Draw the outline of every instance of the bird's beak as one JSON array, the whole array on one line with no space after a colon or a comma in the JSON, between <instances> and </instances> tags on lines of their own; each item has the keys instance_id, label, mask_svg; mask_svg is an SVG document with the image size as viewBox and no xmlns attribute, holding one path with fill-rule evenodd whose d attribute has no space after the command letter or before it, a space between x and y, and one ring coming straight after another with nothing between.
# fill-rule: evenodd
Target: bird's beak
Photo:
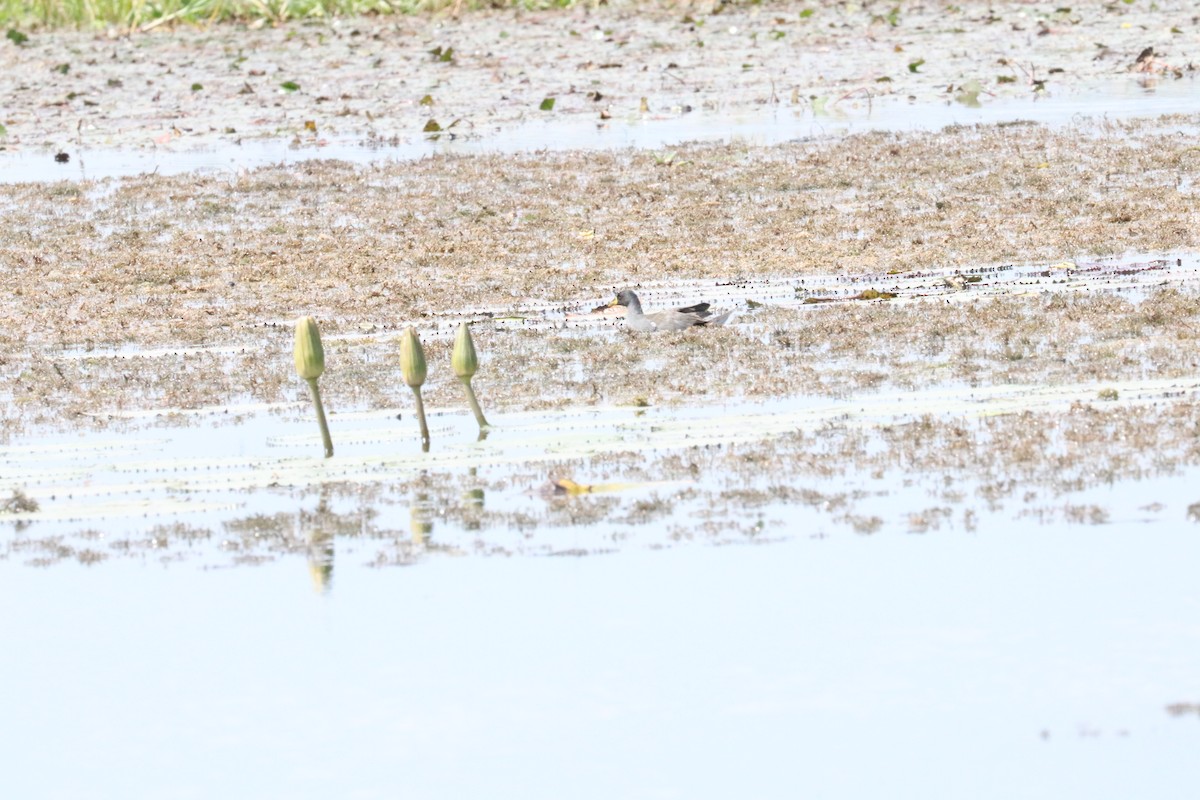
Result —
<instances>
[{"instance_id":1,"label":"bird's beak","mask_svg":"<svg viewBox=\"0 0 1200 800\"><path fill-rule=\"evenodd\" d=\"M615 297L609 302L605 306L606 308L615 306L619 305L619 298Z\"/></svg>"}]
</instances>

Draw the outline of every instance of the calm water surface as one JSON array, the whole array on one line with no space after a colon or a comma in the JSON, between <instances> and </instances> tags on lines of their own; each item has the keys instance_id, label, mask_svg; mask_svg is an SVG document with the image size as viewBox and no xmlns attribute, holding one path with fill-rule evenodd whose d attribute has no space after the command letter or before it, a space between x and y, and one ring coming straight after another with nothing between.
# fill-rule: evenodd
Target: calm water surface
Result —
<instances>
[{"instance_id":1,"label":"calm water surface","mask_svg":"<svg viewBox=\"0 0 1200 800\"><path fill-rule=\"evenodd\" d=\"M382 142L345 139L250 139L197 148L184 142L157 148L71 150L69 162L56 162L52 151L29 149L0 152L0 184L29 181L83 180L151 173L174 174L193 172L228 174L269 165L301 163L316 159L336 159L361 164L411 160L442 154L518 153L542 150L591 150L668 148L686 142L742 142L759 145L874 131L935 131L951 125L989 125L1023 120L1061 127L1086 120L1122 120L1166 114L1190 114L1196 110L1196 87L1191 79L1149 83L1122 76L1104 85L1014 99L983 97L976 108L948 98L940 104L914 103L904 98L852 99L829 103L819 113L809 105L774 107L750 113L675 112L599 122L595 117L563 117L505 126L481 126L466 132L429 135L415 133Z\"/></svg>"},{"instance_id":2,"label":"calm water surface","mask_svg":"<svg viewBox=\"0 0 1200 800\"><path fill-rule=\"evenodd\" d=\"M1107 525L1021 525L984 520L976 531L817 538L802 529L782 543L718 547L693 545L574 558L465 558L432 560L407 568L368 568L341 554L333 592L314 594L301 556L258 567L210 569L119 561L38 569L1 561L0 752L5 753L7 796L48 798L357 797L778 797L1169 798L1189 796L1200 773L1200 713L1168 714L1168 704L1200 702L1200 609L1195 576L1200 537L1180 504L1151 524L1128 514ZM1181 500L1199 474L1176 480Z\"/></svg>"}]
</instances>

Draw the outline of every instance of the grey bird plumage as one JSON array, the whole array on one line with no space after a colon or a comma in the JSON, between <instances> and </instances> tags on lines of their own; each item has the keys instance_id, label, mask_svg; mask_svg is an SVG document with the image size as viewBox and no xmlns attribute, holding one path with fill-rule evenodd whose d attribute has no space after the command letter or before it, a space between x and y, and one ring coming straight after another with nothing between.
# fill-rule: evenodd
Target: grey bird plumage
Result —
<instances>
[{"instance_id":1,"label":"grey bird plumage","mask_svg":"<svg viewBox=\"0 0 1200 800\"><path fill-rule=\"evenodd\" d=\"M640 301L636 294L631 289L622 289L610 305L621 305L627 308L625 324L629 329L641 332L670 331L682 330L695 326L721 326L727 321L732 311L726 311L714 317L709 303L701 303L691 306L648 313L643 312Z\"/></svg>"}]
</instances>

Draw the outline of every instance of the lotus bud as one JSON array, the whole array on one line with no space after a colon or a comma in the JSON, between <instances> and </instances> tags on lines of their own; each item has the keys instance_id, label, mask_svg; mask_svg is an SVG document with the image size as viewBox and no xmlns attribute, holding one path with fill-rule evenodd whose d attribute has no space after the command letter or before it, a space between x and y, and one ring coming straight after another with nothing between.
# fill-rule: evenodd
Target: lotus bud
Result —
<instances>
[{"instance_id":1,"label":"lotus bud","mask_svg":"<svg viewBox=\"0 0 1200 800\"><path fill-rule=\"evenodd\" d=\"M420 387L426 379L427 369L425 356L419 339L414 328L410 326L402 334L400 344L400 362L402 374L405 381L413 391L422 442L422 451L429 452L429 434Z\"/></svg>"},{"instance_id":2,"label":"lotus bud","mask_svg":"<svg viewBox=\"0 0 1200 800\"><path fill-rule=\"evenodd\" d=\"M478 360L468 324L463 321L458 330L452 356L452 366L455 373L462 383L470 405L480 427L481 434L480 439L486 438L487 423L471 385L471 379L478 368Z\"/></svg>"},{"instance_id":3,"label":"lotus bud","mask_svg":"<svg viewBox=\"0 0 1200 800\"><path fill-rule=\"evenodd\" d=\"M334 451L319 391L318 379L324 372L324 353L316 323L311 316L302 316L297 321L295 330L294 349L294 361L297 372L309 385L321 432L326 457L332 457Z\"/></svg>"},{"instance_id":4,"label":"lotus bud","mask_svg":"<svg viewBox=\"0 0 1200 800\"><path fill-rule=\"evenodd\" d=\"M316 322L311 316L302 316L296 322L294 346L294 358L296 370L300 377L306 380L315 380L323 374L324 368L324 354Z\"/></svg>"},{"instance_id":5,"label":"lotus bud","mask_svg":"<svg viewBox=\"0 0 1200 800\"><path fill-rule=\"evenodd\" d=\"M401 370L405 381L410 387L415 388L422 386L425 381L427 373L426 361L422 346L414 328L409 326L402 335L400 345L400 360Z\"/></svg>"},{"instance_id":6,"label":"lotus bud","mask_svg":"<svg viewBox=\"0 0 1200 800\"><path fill-rule=\"evenodd\" d=\"M473 377L478 368L478 361L476 352L470 332L468 324L464 321L458 329L452 355L452 367L456 376L461 379L468 379Z\"/></svg>"}]
</instances>

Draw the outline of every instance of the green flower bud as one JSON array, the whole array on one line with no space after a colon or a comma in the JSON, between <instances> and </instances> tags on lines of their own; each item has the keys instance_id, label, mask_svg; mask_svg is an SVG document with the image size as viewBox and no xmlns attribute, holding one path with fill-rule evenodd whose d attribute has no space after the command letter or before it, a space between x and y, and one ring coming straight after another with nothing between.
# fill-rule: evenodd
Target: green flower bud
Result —
<instances>
[{"instance_id":1,"label":"green flower bud","mask_svg":"<svg viewBox=\"0 0 1200 800\"><path fill-rule=\"evenodd\" d=\"M402 335L400 345L400 365L405 382L411 387L418 388L425 382L427 372L426 361L422 346L414 328L409 326Z\"/></svg>"},{"instance_id":2,"label":"green flower bud","mask_svg":"<svg viewBox=\"0 0 1200 800\"><path fill-rule=\"evenodd\" d=\"M473 343L468 324L463 321L458 330L452 355L452 367L456 376L461 379L470 379L478 369L478 361L476 351Z\"/></svg>"},{"instance_id":3,"label":"green flower bud","mask_svg":"<svg viewBox=\"0 0 1200 800\"><path fill-rule=\"evenodd\" d=\"M294 347L294 358L296 370L300 377L306 380L314 380L320 377L324 370L324 354L316 322L311 316L305 316L298 319L296 323Z\"/></svg>"}]
</instances>

